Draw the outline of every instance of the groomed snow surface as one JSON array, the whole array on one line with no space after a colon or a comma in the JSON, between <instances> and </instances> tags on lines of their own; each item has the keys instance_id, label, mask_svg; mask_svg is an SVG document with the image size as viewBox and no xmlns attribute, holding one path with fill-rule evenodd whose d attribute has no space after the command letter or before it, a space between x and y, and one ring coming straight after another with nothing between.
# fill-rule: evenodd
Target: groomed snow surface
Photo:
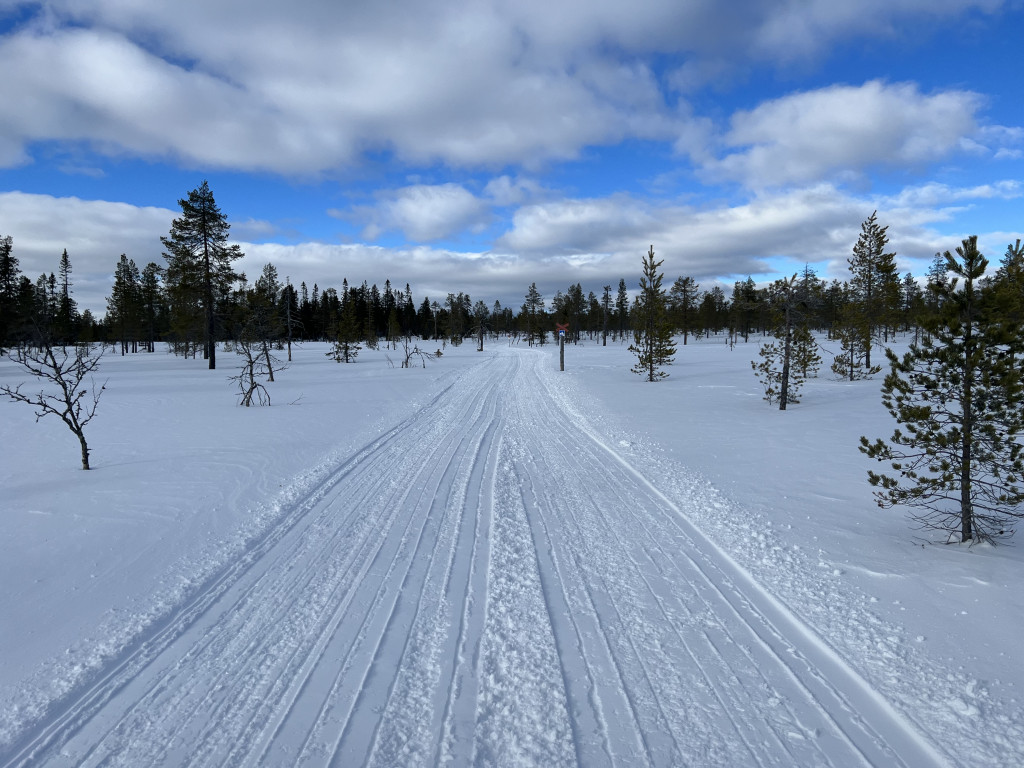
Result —
<instances>
[{"instance_id":1,"label":"groomed snow surface","mask_svg":"<svg viewBox=\"0 0 1024 768\"><path fill-rule=\"evenodd\" d=\"M397 352L363 350L351 366L328 361L324 345L305 344L270 388L272 407L241 409L227 379L238 361L221 352L219 371L164 353L105 356L100 372L108 388L88 429L94 471L79 470L77 442L53 416L39 422L25 405L0 402L0 766L360 766L1024 766L1022 555L1019 546L959 546L912 528L904 512L875 507L857 437L888 437L894 424L879 402L880 380L840 383L825 371L806 385L802 402L783 413L765 403L750 367L758 343L729 346L720 338L681 345L668 380L650 385L628 371L634 360L622 344L568 346L562 373L554 344L539 350L495 340L481 354L470 342L421 368L399 369ZM4 361L0 382L23 381L14 364Z\"/></svg>"}]
</instances>

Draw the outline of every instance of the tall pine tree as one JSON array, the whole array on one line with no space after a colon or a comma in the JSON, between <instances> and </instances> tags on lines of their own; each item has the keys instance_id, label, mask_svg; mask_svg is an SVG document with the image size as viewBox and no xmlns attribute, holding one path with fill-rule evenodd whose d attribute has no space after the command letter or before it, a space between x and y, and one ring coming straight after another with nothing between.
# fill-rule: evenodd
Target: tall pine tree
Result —
<instances>
[{"instance_id":1,"label":"tall pine tree","mask_svg":"<svg viewBox=\"0 0 1024 768\"><path fill-rule=\"evenodd\" d=\"M640 281L640 292L636 306L636 317L637 323L634 327L634 344L628 348L637 356L637 363L631 370L651 382L665 378L669 375L662 367L672 362L676 350L672 335L672 327L668 314L666 293L662 287L663 275L658 269L664 261L655 261L653 244L643 260L643 275Z\"/></svg>"},{"instance_id":2,"label":"tall pine tree","mask_svg":"<svg viewBox=\"0 0 1024 768\"><path fill-rule=\"evenodd\" d=\"M211 370L216 369L216 354L218 303L220 297L228 294L237 276L232 268L232 262L244 256L237 244L228 244L229 223L217 204L205 179L200 186L178 201L183 216L174 219L168 236L160 238L166 250L164 255L168 262L166 281L172 304L172 313L185 316L191 323L196 307L201 311L203 320L202 337L204 352Z\"/></svg>"}]
</instances>

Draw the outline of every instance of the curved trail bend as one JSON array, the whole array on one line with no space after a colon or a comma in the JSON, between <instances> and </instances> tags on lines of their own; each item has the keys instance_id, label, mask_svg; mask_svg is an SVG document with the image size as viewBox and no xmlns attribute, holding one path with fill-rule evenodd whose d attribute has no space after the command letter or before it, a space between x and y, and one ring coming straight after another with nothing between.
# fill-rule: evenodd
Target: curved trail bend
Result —
<instances>
[{"instance_id":1,"label":"curved trail bend","mask_svg":"<svg viewBox=\"0 0 1024 768\"><path fill-rule=\"evenodd\" d=\"M435 765L656 766L942 766L932 748L824 643L690 524L685 513L557 399L548 357L529 350L500 348L470 370L416 414L346 461L309 497L286 512L271 532L162 626L24 737L0 764L63 766Z\"/></svg>"}]
</instances>

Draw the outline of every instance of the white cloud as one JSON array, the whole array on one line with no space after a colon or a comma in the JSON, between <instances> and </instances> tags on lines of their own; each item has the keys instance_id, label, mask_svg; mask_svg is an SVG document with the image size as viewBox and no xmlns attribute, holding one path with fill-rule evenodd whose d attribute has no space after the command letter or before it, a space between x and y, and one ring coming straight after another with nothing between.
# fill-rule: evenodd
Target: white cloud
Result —
<instances>
[{"instance_id":1,"label":"white cloud","mask_svg":"<svg viewBox=\"0 0 1024 768\"><path fill-rule=\"evenodd\" d=\"M121 254L125 253L142 268L150 260L164 265L160 237L168 234L172 220L179 212L157 207L140 207L124 203L82 200L78 198L8 192L0 194L0 221L4 229L3 234L13 236L14 250L22 273L34 281L39 274L56 272L61 254L66 247L72 266L73 296L82 308L89 308L100 316L105 312L105 297L109 295L114 268Z\"/></svg>"},{"instance_id":2,"label":"white cloud","mask_svg":"<svg viewBox=\"0 0 1024 768\"><path fill-rule=\"evenodd\" d=\"M375 239L385 231L401 230L408 240L428 243L467 229L479 229L486 223L488 216L488 205L459 184L450 183L438 185L419 184L379 194L382 199L373 209L361 211L371 220L362 234L369 239Z\"/></svg>"},{"instance_id":3,"label":"white cloud","mask_svg":"<svg viewBox=\"0 0 1024 768\"><path fill-rule=\"evenodd\" d=\"M835 86L791 95L766 102L751 110L735 113L723 143L733 151L703 167L708 178L735 180L755 189L834 178L848 178L876 166L919 166L945 157L960 147L962 141L976 131L975 115L981 106L981 96L967 91L950 91L929 95L920 94L915 84L887 84L877 80L858 86Z\"/></svg>"},{"instance_id":4,"label":"white cloud","mask_svg":"<svg viewBox=\"0 0 1024 768\"><path fill-rule=\"evenodd\" d=\"M1024 185L1018 180L1004 180L998 182L966 188L952 187L942 183L931 182L920 186L904 188L898 195L884 198L884 203L888 208L906 209L904 208L927 209L939 208L954 202L969 200L994 199L1011 199L1019 197L1024 193Z\"/></svg>"},{"instance_id":5,"label":"white cloud","mask_svg":"<svg viewBox=\"0 0 1024 768\"><path fill-rule=\"evenodd\" d=\"M628 5L616 0L492 0L469 4L422 0L328 2L305 0L284 4L267 0L179 0L173 4L126 0L48 0L35 23L0 37L0 100L20 107L0 115L0 164L10 166L26 162L25 146L48 140L84 142L107 153L176 158L185 164L301 175L327 172L351 164L368 151L388 152L407 162L493 168L515 165L534 169L550 161L577 157L584 147L614 144L629 138L665 140L694 131L691 117L670 107L651 63L661 53L679 66L668 87L689 89L730 77L730 67L816 56L838 37L892 35L895 23L920 16L953 17L969 8L992 9L999 0L871 0L870 9L836 2L660 0ZM776 164L759 156L777 143L771 138L723 165L726 175L779 174ZM933 143L916 151L909 136L902 147L913 156L930 153ZM736 125L734 138L742 143L750 125ZM771 116L758 112L749 118L759 123Z\"/></svg>"},{"instance_id":6,"label":"white cloud","mask_svg":"<svg viewBox=\"0 0 1024 768\"><path fill-rule=\"evenodd\" d=\"M484 196L497 207L504 207L522 204L526 201L546 195L543 187L534 180L522 178L513 178L507 175L491 179L484 188Z\"/></svg>"}]
</instances>

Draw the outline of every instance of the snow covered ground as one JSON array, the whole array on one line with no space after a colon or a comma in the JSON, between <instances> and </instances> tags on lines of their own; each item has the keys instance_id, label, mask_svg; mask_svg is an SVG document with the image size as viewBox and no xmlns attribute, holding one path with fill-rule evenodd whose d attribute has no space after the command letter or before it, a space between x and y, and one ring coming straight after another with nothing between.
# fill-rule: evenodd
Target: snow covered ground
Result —
<instances>
[{"instance_id":1,"label":"snow covered ground","mask_svg":"<svg viewBox=\"0 0 1024 768\"><path fill-rule=\"evenodd\" d=\"M271 386L272 407L241 409L226 378L236 361L224 353L218 372L161 352L103 359L107 390L89 433L94 472L80 471L74 437L52 417L37 423L26 406L0 402L0 765L900 765L1016 766L1024 763L1024 666L1016 656L1024 620L1020 548L929 544L899 510L879 510L871 498L858 436L889 436L893 426L879 399L880 380L841 384L823 372L785 414L765 404L750 367L757 344L727 346L719 339L680 346L669 380L650 385L629 372L633 359L622 345L571 345L560 373L554 345L538 351L496 342L479 354L469 343L421 369L389 367L385 352L362 351L355 365L333 364L322 345L305 345ZM5 360L0 382L22 380Z\"/></svg>"}]
</instances>

